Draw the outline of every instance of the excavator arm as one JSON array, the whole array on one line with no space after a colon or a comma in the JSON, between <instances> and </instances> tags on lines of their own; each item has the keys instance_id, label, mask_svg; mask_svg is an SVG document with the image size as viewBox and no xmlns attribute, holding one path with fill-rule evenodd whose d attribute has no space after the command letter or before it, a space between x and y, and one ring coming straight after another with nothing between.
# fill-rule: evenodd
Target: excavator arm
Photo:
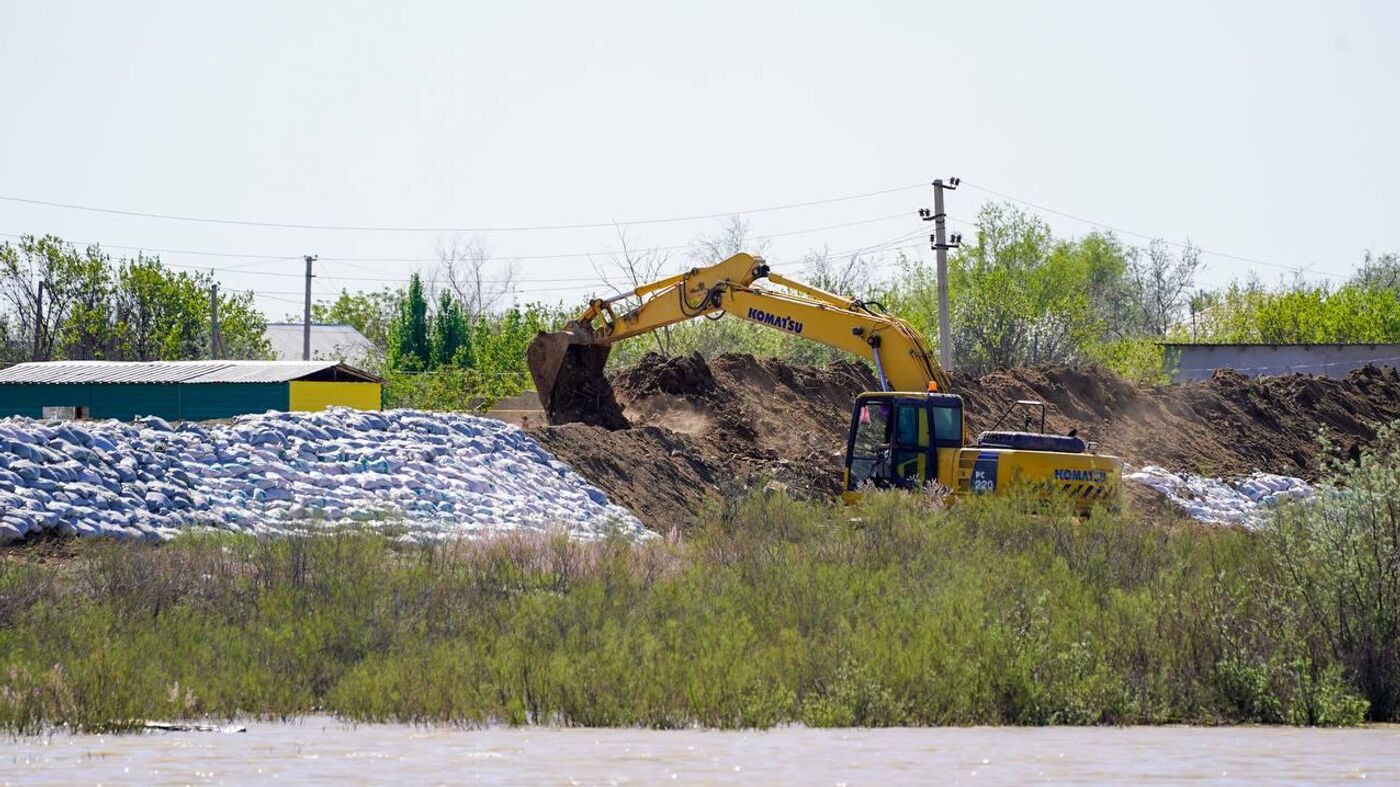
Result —
<instances>
[{"instance_id":1,"label":"excavator arm","mask_svg":"<svg viewBox=\"0 0 1400 787\"><path fill-rule=\"evenodd\" d=\"M695 318L727 314L818 342L870 360L884 389L907 391L948 390L948 380L921 334L904 320L883 312L879 305L837 295L770 272L763 259L741 253L717 264L649 283L613 298L595 300L561 332L538 334L527 353L532 376L547 412L557 390L574 384L574 379L600 377L611 344ZM640 298L640 305L618 315L613 306L627 297ZM788 290L783 292L752 286L761 278Z\"/></svg>"}]
</instances>

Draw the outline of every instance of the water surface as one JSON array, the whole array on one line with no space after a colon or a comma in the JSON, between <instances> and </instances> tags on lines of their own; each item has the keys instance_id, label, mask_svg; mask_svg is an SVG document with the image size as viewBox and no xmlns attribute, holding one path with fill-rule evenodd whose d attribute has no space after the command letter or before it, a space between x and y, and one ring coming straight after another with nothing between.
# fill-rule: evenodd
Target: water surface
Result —
<instances>
[{"instance_id":1,"label":"water surface","mask_svg":"<svg viewBox=\"0 0 1400 787\"><path fill-rule=\"evenodd\" d=\"M1013 728L848 729L818 730L797 727L745 732L528 728L424 728L401 725L350 725L317 716L291 724L251 723L246 733L172 732L117 736L67 735L10 739L0 743L0 784L53 784L322 782L333 783L397 780L415 783L503 783L566 784L688 782L695 783L882 784L923 782L960 783L1216 782L1265 784L1335 782L1345 780L1400 784L1400 725L1341 730L1257 727Z\"/></svg>"}]
</instances>

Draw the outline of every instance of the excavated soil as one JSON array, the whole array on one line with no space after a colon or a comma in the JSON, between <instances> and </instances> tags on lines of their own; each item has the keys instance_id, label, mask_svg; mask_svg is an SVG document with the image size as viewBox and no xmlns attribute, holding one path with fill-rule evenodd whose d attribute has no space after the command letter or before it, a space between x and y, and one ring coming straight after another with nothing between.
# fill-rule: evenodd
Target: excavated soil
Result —
<instances>
[{"instance_id":1,"label":"excavated soil","mask_svg":"<svg viewBox=\"0 0 1400 787\"><path fill-rule=\"evenodd\" d=\"M831 496L839 492L841 464L852 402L857 393L876 388L874 379L864 365L844 361L820 369L745 355L721 355L708 363L697 355L671 358L649 355L640 364L613 375L611 388L627 424L607 419L614 429L577 423L530 430L546 447L655 529L689 528L705 509L734 491L755 484L781 485L797 496ZM1226 477L1258 470L1314 478L1319 470L1318 431L1325 430L1342 452L1353 456L1374 437L1377 424L1400 418L1400 376L1394 369L1362 368L1340 380L1299 374L1253 379L1225 369L1207 381L1160 387L1137 387L1104 370L1056 366L993 372L979 378L954 374L954 392L963 395L972 433L988 428L1016 400L1037 399L1048 404L1047 431L1064 433L1072 429L1132 465L1154 464L1181 471Z\"/></svg>"}]
</instances>

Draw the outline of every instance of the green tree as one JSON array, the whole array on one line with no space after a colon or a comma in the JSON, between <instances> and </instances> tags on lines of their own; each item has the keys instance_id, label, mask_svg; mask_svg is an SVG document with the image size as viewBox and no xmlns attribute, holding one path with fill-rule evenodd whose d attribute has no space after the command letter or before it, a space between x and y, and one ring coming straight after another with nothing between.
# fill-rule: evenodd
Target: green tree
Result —
<instances>
[{"instance_id":1,"label":"green tree","mask_svg":"<svg viewBox=\"0 0 1400 787\"><path fill-rule=\"evenodd\" d=\"M1080 257L1055 242L1045 221L1013 206L989 204L979 214L977 243L959 250L949 262L955 362L959 368L978 373L990 369L1078 359L1082 346L1097 333L1089 301L1084 266Z\"/></svg>"},{"instance_id":2,"label":"green tree","mask_svg":"<svg viewBox=\"0 0 1400 787\"><path fill-rule=\"evenodd\" d=\"M4 356L7 361L30 358L37 328L40 359L178 360L208 357L210 321L208 292L213 282L211 273L174 273L153 256L115 262L95 244L81 251L53 236L41 238L25 237L18 245L0 245L0 290L10 311L5 315ZM223 294L220 298L221 328L229 358L266 357L265 319L253 307L251 294ZM34 325L39 281L44 282L42 320Z\"/></svg>"},{"instance_id":3,"label":"green tree","mask_svg":"<svg viewBox=\"0 0 1400 787\"><path fill-rule=\"evenodd\" d=\"M524 307L512 307L498 315L480 320L474 325L471 343L475 356L474 367L483 373L488 373L499 377L518 376L522 381L526 378L528 370L525 359L525 349L536 334L549 326L547 313L537 306L531 305Z\"/></svg>"},{"instance_id":4,"label":"green tree","mask_svg":"<svg viewBox=\"0 0 1400 787\"><path fill-rule=\"evenodd\" d=\"M428 304L420 276L416 272L411 278L405 295L400 302L398 311L391 329L389 368L406 371L424 371L430 368L432 354L429 333Z\"/></svg>"},{"instance_id":5,"label":"green tree","mask_svg":"<svg viewBox=\"0 0 1400 787\"><path fill-rule=\"evenodd\" d=\"M90 246L81 254L74 254L68 290L68 315L57 329L55 357L78 360L111 358L115 351L111 314L113 287L109 258L96 246Z\"/></svg>"},{"instance_id":6,"label":"green tree","mask_svg":"<svg viewBox=\"0 0 1400 787\"><path fill-rule=\"evenodd\" d=\"M1255 281L1242 284L1236 283L1219 293L1212 303L1198 315L1200 341L1234 343L1387 343L1400 341L1400 298L1390 289L1367 287L1355 282L1338 288L1299 286L1273 291Z\"/></svg>"},{"instance_id":7,"label":"green tree","mask_svg":"<svg viewBox=\"0 0 1400 787\"><path fill-rule=\"evenodd\" d=\"M461 305L451 292L444 290L439 297L438 309L432 320L431 360L434 367L457 365L469 367L474 366L471 354L471 338L468 325Z\"/></svg>"},{"instance_id":8,"label":"green tree","mask_svg":"<svg viewBox=\"0 0 1400 787\"><path fill-rule=\"evenodd\" d=\"M1195 278L1201 267L1200 252L1188 243L1179 254L1174 254L1164 241L1154 240L1145 251L1132 253L1128 259L1129 289L1137 317L1139 332L1162 337L1177 326L1183 313L1190 306Z\"/></svg>"},{"instance_id":9,"label":"green tree","mask_svg":"<svg viewBox=\"0 0 1400 787\"><path fill-rule=\"evenodd\" d=\"M1113 233L1094 232L1077 240L1062 243L1060 253L1072 255L1078 258L1093 320L1101 327L1103 340L1111 340L1133 336L1141 332L1142 324L1136 304L1134 288L1128 277L1132 250L1122 244Z\"/></svg>"},{"instance_id":10,"label":"green tree","mask_svg":"<svg viewBox=\"0 0 1400 787\"><path fill-rule=\"evenodd\" d=\"M321 300L312 305L312 319L317 323L348 324L365 336L378 350L381 356L387 354L392 326L397 316L403 291L386 288L377 291L351 293L343 289L334 301Z\"/></svg>"},{"instance_id":11,"label":"green tree","mask_svg":"<svg viewBox=\"0 0 1400 787\"><path fill-rule=\"evenodd\" d=\"M263 359L271 356L271 347L266 335L267 318L255 306L252 292L248 291L231 293L221 290L219 296L219 311L220 331L224 346L224 357L231 359Z\"/></svg>"},{"instance_id":12,"label":"green tree","mask_svg":"<svg viewBox=\"0 0 1400 787\"><path fill-rule=\"evenodd\" d=\"M471 349L471 355L459 354L457 364L443 365L431 370L419 371L391 369L386 376L386 401L389 406L442 410L482 409L502 398L520 393L531 385L524 351L538 331L547 329L561 319L563 312L533 304L522 307L512 307L498 314L485 315L470 326L470 339L462 345Z\"/></svg>"},{"instance_id":13,"label":"green tree","mask_svg":"<svg viewBox=\"0 0 1400 787\"><path fill-rule=\"evenodd\" d=\"M1353 283L1368 289L1387 289L1400 294L1400 252L1391 252L1378 254L1368 250L1364 255L1362 264L1352 279Z\"/></svg>"},{"instance_id":14,"label":"green tree","mask_svg":"<svg viewBox=\"0 0 1400 787\"><path fill-rule=\"evenodd\" d=\"M172 274L156 259L139 256L134 260L126 261L118 269L114 308L116 338L121 355L130 360L174 360L203 357L207 353L208 329L207 286L201 278L183 272Z\"/></svg>"},{"instance_id":15,"label":"green tree","mask_svg":"<svg viewBox=\"0 0 1400 787\"><path fill-rule=\"evenodd\" d=\"M954 363L960 369L979 374L993 368L1057 362L1102 362L1139 380L1160 379L1160 349L1153 340L1165 326L1174 325L1185 305L1197 266L1197 256L1191 250L1174 257L1164 244L1156 244L1145 254L1120 242L1114 234L1095 232L1076 239L1056 239L1042 219L1011 205L987 204L979 214L977 240L951 255L949 280ZM879 298L890 310L913 323L931 339L936 339L938 320L937 282L934 270L928 265L901 260L898 274Z\"/></svg>"},{"instance_id":16,"label":"green tree","mask_svg":"<svg viewBox=\"0 0 1400 787\"><path fill-rule=\"evenodd\" d=\"M107 282L105 258L98 247L93 246L82 252L55 236L25 236L16 244L0 244L0 287L14 318L17 336L22 346L16 349L27 359L37 345L37 360L51 359L60 353L76 302L82 317L82 328L77 336L69 336L67 341L76 341L86 349L103 342L102 337L92 336L94 316L90 311L96 308Z\"/></svg>"}]
</instances>

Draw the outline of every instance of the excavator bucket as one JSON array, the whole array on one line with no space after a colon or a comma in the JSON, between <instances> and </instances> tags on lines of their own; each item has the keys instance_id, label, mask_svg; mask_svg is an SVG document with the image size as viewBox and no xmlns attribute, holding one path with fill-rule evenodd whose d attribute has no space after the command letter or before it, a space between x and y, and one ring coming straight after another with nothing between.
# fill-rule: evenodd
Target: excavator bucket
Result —
<instances>
[{"instance_id":1,"label":"excavator bucket","mask_svg":"<svg viewBox=\"0 0 1400 787\"><path fill-rule=\"evenodd\" d=\"M545 409L549 409L552 402L554 389L570 347L575 346L574 341L575 334L567 330L555 332L539 332L527 347L526 354L527 363L540 400Z\"/></svg>"},{"instance_id":2,"label":"excavator bucket","mask_svg":"<svg viewBox=\"0 0 1400 787\"><path fill-rule=\"evenodd\" d=\"M543 408L551 425L578 422L614 430L628 428L629 424L623 415L603 370L610 353L610 345L593 343L592 331L571 323L563 331L548 333L540 331L527 349L527 362Z\"/></svg>"}]
</instances>

